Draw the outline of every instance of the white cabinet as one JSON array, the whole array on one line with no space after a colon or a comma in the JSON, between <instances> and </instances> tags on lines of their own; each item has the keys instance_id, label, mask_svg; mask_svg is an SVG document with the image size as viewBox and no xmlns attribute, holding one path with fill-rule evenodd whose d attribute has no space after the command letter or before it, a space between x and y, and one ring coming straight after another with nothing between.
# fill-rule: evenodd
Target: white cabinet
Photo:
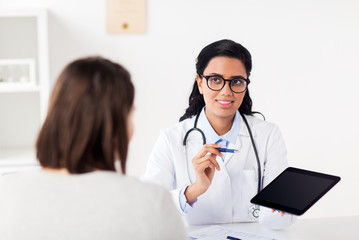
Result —
<instances>
[{"instance_id":1,"label":"white cabinet","mask_svg":"<svg viewBox=\"0 0 359 240\"><path fill-rule=\"evenodd\" d=\"M47 109L49 94L49 78L47 17L47 13L45 9L0 9L0 175L4 173L27 169L38 168L38 166L35 155L35 143L38 132L45 117Z\"/></svg>"}]
</instances>

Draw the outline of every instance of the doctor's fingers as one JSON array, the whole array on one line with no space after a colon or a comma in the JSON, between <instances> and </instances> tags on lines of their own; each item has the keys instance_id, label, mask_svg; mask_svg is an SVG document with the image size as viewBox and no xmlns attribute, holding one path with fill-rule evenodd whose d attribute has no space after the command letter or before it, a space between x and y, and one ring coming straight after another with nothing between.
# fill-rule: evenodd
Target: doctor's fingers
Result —
<instances>
[{"instance_id":1,"label":"doctor's fingers","mask_svg":"<svg viewBox=\"0 0 359 240\"><path fill-rule=\"evenodd\" d=\"M194 166L195 172L200 173L204 173L206 169L210 168L213 171L215 171L216 166L212 163L214 162L208 161L203 161L205 162L198 163Z\"/></svg>"},{"instance_id":2,"label":"doctor's fingers","mask_svg":"<svg viewBox=\"0 0 359 240\"><path fill-rule=\"evenodd\" d=\"M216 148L220 148L222 146L218 144L205 144L200 150L195 157L196 157L200 158L205 156L209 153L214 154L218 156L223 157L223 154Z\"/></svg>"},{"instance_id":3,"label":"doctor's fingers","mask_svg":"<svg viewBox=\"0 0 359 240\"><path fill-rule=\"evenodd\" d=\"M281 215L279 216L284 216L285 214L289 214L287 213L286 212L274 209L272 209L272 213L276 212L276 211ZM291 216L293 215L291 214L290 214Z\"/></svg>"},{"instance_id":4,"label":"doctor's fingers","mask_svg":"<svg viewBox=\"0 0 359 240\"><path fill-rule=\"evenodd\" d=\"M220 170L220 167L216 159L216 155L214 154L209 154L207 155L203 156L205 157L197 158L198 157L193 158L192 162L194 166L198 164L202 164L203 163L208 162L212 163L217 170Z\"/></svg>"}]
</instances>

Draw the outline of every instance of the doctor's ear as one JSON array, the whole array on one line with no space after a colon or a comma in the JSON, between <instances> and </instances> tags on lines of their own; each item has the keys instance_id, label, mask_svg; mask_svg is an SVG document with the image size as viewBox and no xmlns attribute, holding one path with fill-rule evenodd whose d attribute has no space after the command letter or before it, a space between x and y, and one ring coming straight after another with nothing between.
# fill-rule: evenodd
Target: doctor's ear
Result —
<instances>
[{"instance_id":1,"label":"doctor's ear","mask_svg":"<svg viewBox=\"0 0 359 240\"><path fill-rule=\"evenodd\" d=\"M200 94L203 94L202 87L203 81L201 77L197 74L196 77L197 84Z\"/></svg>"}]
</instances>

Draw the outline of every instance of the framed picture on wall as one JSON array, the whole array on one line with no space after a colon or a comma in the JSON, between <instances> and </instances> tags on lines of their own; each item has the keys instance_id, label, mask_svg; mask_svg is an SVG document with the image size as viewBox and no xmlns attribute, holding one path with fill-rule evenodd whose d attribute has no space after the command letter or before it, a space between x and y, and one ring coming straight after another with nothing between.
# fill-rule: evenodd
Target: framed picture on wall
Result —
<instances>
[{"instance_id":1,"label":"framed picture on wall","mask_svg":"<svg viewBox=\"0 0 359 240\"><path fill-rule=\"evenodd\" d=\"M32 86L36 85L35 74L35 59L0 59L0 86L11 85L30 85Z\"/></svg>"}]
</instances>

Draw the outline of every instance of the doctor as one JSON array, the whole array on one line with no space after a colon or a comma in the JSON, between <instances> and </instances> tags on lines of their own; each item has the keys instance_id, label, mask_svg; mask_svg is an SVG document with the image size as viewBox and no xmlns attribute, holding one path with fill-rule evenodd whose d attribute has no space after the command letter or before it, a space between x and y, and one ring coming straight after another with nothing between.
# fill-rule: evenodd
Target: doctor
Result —
<instances>
[{"instance_id":1,"label":"doctor","mask_svg":"<svg viewBox=\"0 0 359 240\"><path fill-rule=\"evenodd\" d=\"M273 229L279 229L290 225L295 219L292 215L253 205L249 201L263 187L268 184L288 166L284 141L277 126L253 116L252 103L248 89L250 72L252 67L251 56L248 50L241 45L231 40L220 40L205 47L198 56L196 66L197 75L189 100L189 105L179 123L172 127L161 132L149 159L145 174L142 179L156 183L170 190L175 203L184 216L188 224L192 225L258 221ZM221 151L219 149L233 149L234 153Z\"/></svg>"}]
</instances>

